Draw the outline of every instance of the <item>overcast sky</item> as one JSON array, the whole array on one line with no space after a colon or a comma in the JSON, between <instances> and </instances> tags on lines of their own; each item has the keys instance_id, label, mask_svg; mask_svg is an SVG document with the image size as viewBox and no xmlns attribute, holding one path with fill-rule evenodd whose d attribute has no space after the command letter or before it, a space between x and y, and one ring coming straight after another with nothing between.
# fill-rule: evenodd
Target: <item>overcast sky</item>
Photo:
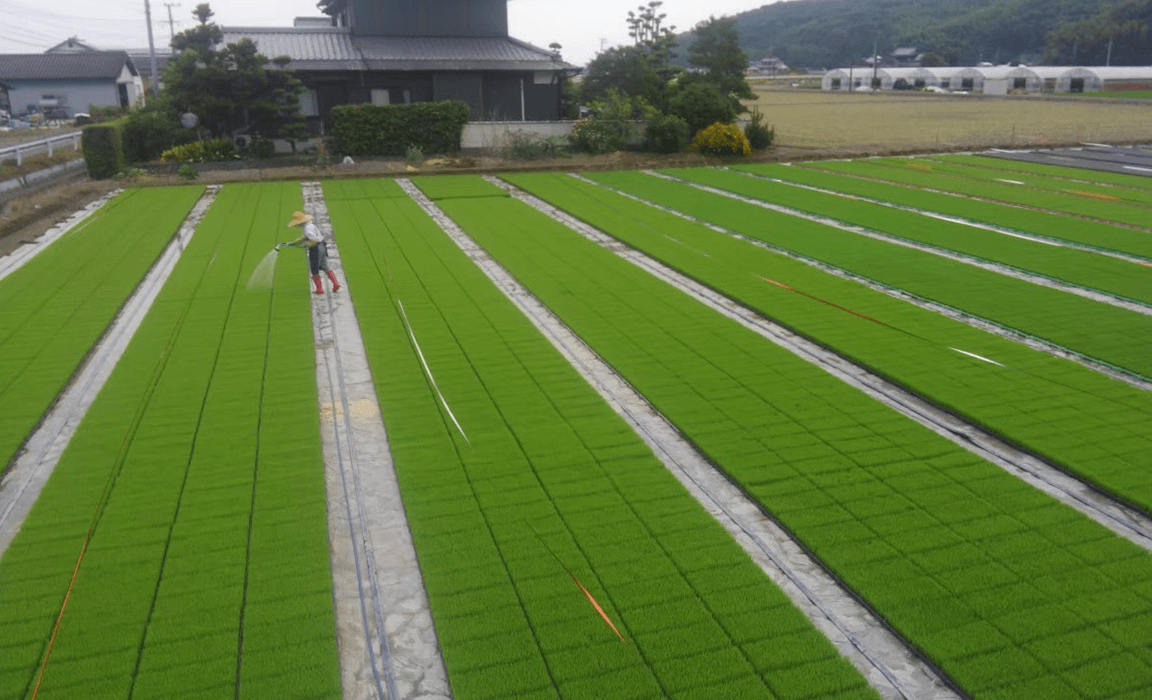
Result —
<instances>
[{"instance_id":1,"label":"overcast sky","mask_svg":"<svg viewBox=\"0 0 1152 700\"><path fill-rule=\"evenodd\" d=\"M135 48L148 46L143 0L0 0L0 53L38 53L74 35L99 48ZM627 11L641 5L640 0L508 0L510 35L545 48L554 41L563 45L562 56L572 64L585 64L603 47L629 43L626 23ZM294 16L317 16L316 0L209 0L217 23L223 26L290 26ZM774 0L665 0L662 9L668 16L666 21L683 31L712 16L733 14L769 4ZM166 46L169 39L168 8L163 0L152 0L153 31L157 47ZM191 11L200 0L183 0L170 3L176 33L193 25Z\"/></svg>"}]
</instances>

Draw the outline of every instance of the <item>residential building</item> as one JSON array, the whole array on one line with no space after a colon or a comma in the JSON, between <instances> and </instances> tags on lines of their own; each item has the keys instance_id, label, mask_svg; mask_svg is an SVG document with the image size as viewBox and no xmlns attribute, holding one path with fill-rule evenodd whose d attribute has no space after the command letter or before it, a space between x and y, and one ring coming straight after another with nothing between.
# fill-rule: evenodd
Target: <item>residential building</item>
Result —
<instances>
[{"instance_id":1,"label":"residential building","mask_svg":"<svg viewBox=\"0 0 1152 700\"><path fill-rule=\"evenodd\" d=\"M345 104L392 104L438 100L460 100L469 105L471 121L546 121L560 119L565 72L572 67L554 53L508 36L506 0L339 0L320 4L333 15L323 18L299 18L288 28L224 27L224 44L250 39L268 59L286 56L292 60L287 65L306 86L301 108L315 129L325 131L330 108Z\"/></svg>"},{"instance_id":2,"label":"residential building","mask_svg":"<svg viewBox=\"0 0 1152 700\"><path fill-rule=\"evenodd\" d=\"M141 103L143 99L143 86L135 65L125 51L85 51L77 52L0 55L0 80L11 86L8 92L12 114L43 113L47 118L69 119L79 112L88 112L92 106L129 108Z\"/></svg>"}]
</instances>

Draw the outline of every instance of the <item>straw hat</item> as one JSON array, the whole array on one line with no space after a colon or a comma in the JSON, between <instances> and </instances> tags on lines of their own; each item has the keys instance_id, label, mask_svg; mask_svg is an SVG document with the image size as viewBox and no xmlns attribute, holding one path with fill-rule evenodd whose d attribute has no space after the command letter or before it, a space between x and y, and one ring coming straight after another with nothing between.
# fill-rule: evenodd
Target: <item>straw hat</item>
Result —
<instances>
[{"instance_id":1,"label":"straw hat","mask_svg":"<svg viewBox=\"0 0 1152 700\"><path fill-rule=\"evenodd\" d=\"M291 221L288 223L288 227L294 227L312 221L313 217L300 211L296 211L292 215Z\"/></svg>"}]
</instances>

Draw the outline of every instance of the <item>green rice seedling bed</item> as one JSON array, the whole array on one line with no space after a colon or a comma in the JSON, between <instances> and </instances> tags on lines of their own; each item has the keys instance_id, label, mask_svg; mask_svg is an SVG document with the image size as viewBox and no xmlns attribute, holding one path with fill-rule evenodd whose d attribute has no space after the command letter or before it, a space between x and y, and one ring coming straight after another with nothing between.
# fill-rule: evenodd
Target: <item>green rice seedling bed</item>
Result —
<instances>
[{"instance_id":1,"label":"green rice seedling bed","mask_svg":"<svg viewBox=\"0 0 1152 700\"><path fill-rule=\"evenodd\" d=\"M1078 249L1058 247L952 222L929 218L911 211L889 208L868 202L748 177L740 173L712 168L663 170L668 175L764 201L797 209L812 214L866 227L883 233L991 261L1121 297L1152 304L1152 276L1148 268L1131 262Z\"/></svg>"},{"instance_id":2,"label":"green rice seedling bed","mask_svg":"<svg viewBox=\"0 0 1152 700\"><path fill-rule=\"evenodd\" d=\"M1074 182L1054 176L1031 173L1021 173L1009 174L980 167L967 163L918 157L897 159L880 159L868 161L902 170L913 169L920 172L958 178L971 181L1003 184L1058 193L1077 198L1089 198L1093 201L1119 203L1146 208L1152 205L1152 191L1123 189L1101 184L1090 184L1083 182Z\"/></svg>"},{"instance_id":3,"label":"green rice seedling bed","mask_svg":"<svg viewBox=\"0 0 1152 700\"><path fill-rule=\"evenodd\" d=\"M927 172L906 162L895 165L876 164L869 160L807 163L803 167L877 179L917 188L930 188L962 195L983 197L996 201L1007 202L1057 212L1143 227L1149 227L1150 214L1146 207L1125 204L1088 196L1031 190L1021 186L1007 183L974 181L948 175Z\"/></svg>"},{"instance_id":4,"label":"green rice seedling bed","mask_svg":"<svg viewBox=\"0 0 1152 700\"><path fill-rule=\"evenodd\" d=\"M503 198L442 201L443 209L669 418L711 458L974 698L1094 697L1140 692L1152 682L1147 643L1152 605L1152 556L980 459L874 401L523 204ZM626 225L653 237L670 235L657 217L644 223L628 218ZM522 184L557 179L550 175L508 176ZM738 251L714 263L728 266L746 255ZM1094 673L1098 666L1115 666L1114 673ZM593 201L616 199L598 192Z\"/></svg>"},{"instance_id":5,"label":"green rice seedling bed","mask_svg":"<svg viewBox=\"0 0 1152 700\"><path fill-rule=\"evenodd\" d=\"M566 176L524 176L507 179L747 306L926 398L1152 512L1152 488L1145 477L1152 443L1145 424L1152 413L1152 395L1075 364L982 331L769 251L749 248L737 239ZM773 279L811 296L794 293L764 281ZM954 348L995 360L999 366L957 352Z\"/></svg>"},{"instance_id":6,"label":"green rice seedling bed","mask_svg":"<svg viewBox=\"0 0 1152 700\"><path fill-rule=\"evenodd\" d=\"M394 181L326 182L325 193L355 303L438 636L454 698L760 698L876 698L861 676L801 614L564 359L413 201L398 198ZM483 181L416 178L420 186L445 194L444 182L475 193ZM627 646L598 615L565 567L585 586L626 639ZM443 197L440 203L511 202L500 190L497 197ZM427 361L435 386L425 374L415 344Z\"/></svg>"},{"instance_id":7,"label":"green rice seedling bed","mask_svg":"<svg viewBox=\"0 0 1152 700\"><path fill-rule=\"evenodd\" d=\"M204 190L200 187L131 190L121 194L0 283L0 476L5 471L22 444L67 383L169 241Z\"/></svg>"},{"instance_id":8,"label":"green rice seedling bed","mask_svg":"<svg viewBox=\"0 0 1152 700\"><path fill-rule=\"evenodd\" d=\"M1007 227L1033 234L1148 258L1152 261L1152 240L1147 233L1118 227L1105 223L1076 219L1058 214L1022 209L996 203L913 189L894 184L877 182L813 169L775 164L732 165L735 170L879 200L985 223Z\"/></svg>"},{"instance_id":9,"label":"green rice seedling bed","mask_svg":"<svg viewBox=\"0 0 1152 700\"><path fill-rule=\"evenodd\" d=\"M831 264L861 276L1042 339L1152 380L1152 355L1146 351L1152 341L1152 317L1115 307L920 251L877 240L696 189L688 185L657 179L642 173L621 171L588 175L592 179L762 241Z\"/></svg>"},{"instance_id":10,"label":"green rice seedling bed","mask_svg":"<svg viewBox=\"0 0 1152 700\"><path fill-rule=\"evenodd\" d=\"M227 186L222 190L125 353L81 425L16 538L0 561L0 699L28 698L33 693L59 610L68 602L36 698L329 698L340 694L336 649L306 269L300 257L279 262L273 292L246 290L246 283L257 263L284 234L284 223L300 202L298 184ZM69 583L91 521L100 514L74 584Z\"/></svg>"},{"instance_id":11,"label":"green rice seedling bed","mask_svg":"<svg viewBox=\"0 0 1152 700\"><path fill-rule=\"evenodd\" d=\"M1002 173L1009 172L1027 173L1054 178L1061 178L1066 183L1070 180L1077 180L1109 184L1121 188L1121 192L1137 191L1146 197L1152 193L1152 179L1138 175L1086 169L1071 164L1063 166L978 155L953 154L930 156L930 162L937 163L960 164L987 171L1001 173L999 177L1013 177ZM1115 188L1102 190L1116 195Z\"/></svg>"}]
</instances>

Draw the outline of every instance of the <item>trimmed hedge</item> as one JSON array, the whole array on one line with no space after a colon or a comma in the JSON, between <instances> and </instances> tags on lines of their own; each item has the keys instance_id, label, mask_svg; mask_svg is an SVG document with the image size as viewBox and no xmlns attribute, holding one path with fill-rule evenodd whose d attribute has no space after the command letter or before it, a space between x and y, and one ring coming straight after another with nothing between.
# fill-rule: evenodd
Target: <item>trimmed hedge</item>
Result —
<instances>
[{"instance_id":1,"label":"trimmed hedge","mask_svg":"<svg viewBox=\"0 0 1152 700\"><path fill-rule=\"evenodd\" d=\"M86 126L82 132L82 149L90 177L95 180L107 179L124 169L125 161L123 143L123 120L117 120Z\"/></svg>"},{"instance_id":2,"label":"trimmed hedge","mask_svg":"<svg viewBox=\"0 0 1152 700\"><path fill-rule=\"evenodd\" d=\"M459 101L438 101L400 105L378 106L366 104L337 106L330 111L338 151L348 155L404 155L409 147L416 146L426 153L454 153L459 150L463 128L469 113L467 105Z\"/></svg>"}]
</instances>

